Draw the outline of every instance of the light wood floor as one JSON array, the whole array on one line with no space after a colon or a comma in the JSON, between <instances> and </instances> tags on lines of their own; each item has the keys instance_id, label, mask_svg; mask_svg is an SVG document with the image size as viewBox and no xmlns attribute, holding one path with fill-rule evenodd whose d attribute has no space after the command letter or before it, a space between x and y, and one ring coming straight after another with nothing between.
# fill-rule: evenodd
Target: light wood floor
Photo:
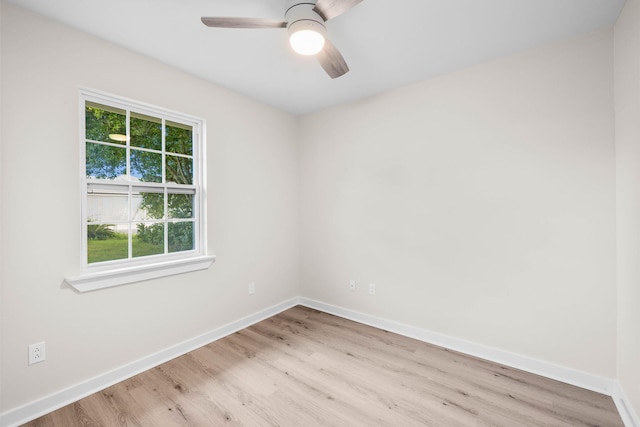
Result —
<instances>
[{"instance_id":1,"label":"light wood floor","mask_svg":"<svg viewBox=\"0 0 640 427\"><path fill-rule=\"evenodd\" d=\"M220 426L224 425L263 426L619 426L623 424L610 397L464 355L303 307L295 307L271 318L88 397L27 424L31 426Z\"/></svg>"}]
</instances>

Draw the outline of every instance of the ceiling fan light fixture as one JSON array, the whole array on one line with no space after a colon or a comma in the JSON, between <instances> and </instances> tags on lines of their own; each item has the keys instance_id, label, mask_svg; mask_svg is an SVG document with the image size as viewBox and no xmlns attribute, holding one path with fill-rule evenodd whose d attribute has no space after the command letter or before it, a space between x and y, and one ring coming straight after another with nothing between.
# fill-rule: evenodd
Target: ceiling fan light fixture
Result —
<instances>
[{"instance_id":1,"label":"ceiling fan light fixture","mask_svg":"<svg viewBox=\"0 0 640 427\"><path fill-rule=\"evenodd\" d=\"M294 51L302 55L312 56L318 53L324 48L326 29L322 24L312 20L304 20L302 21L297 21L289 26L289 38L290 44Z\"/></svg>"},{"instance_id":2,"label":"ceiling fan light fixture","mask_svg":"<svg viewBox=\"0 0 640 427\"><path fill-rule=\"evenodd\" d=\"M342 55L327 36L326 21L340 15L363 1L361 0L313 0L308 0L302 3L298 2L306 0L289 0L294 4L286 10L284 20L257 18L219 17L202 17L201 22L208 27L229 28L287 28L291 47L297 53L310 56L315 55L317 60L326 73L333 79L341 76L349 72L349 68Z\"/></svg>"},{"instance_id":3,"label":"ceiling fan light fixture","mask_svg":"<svg viewBox=\"0 0 640 427\"><path fill-rule=\"evenodd\" d=\"M126 135L122 134L109 134L109 138L112 140L120 142L126 142L128 138L127 137Z\"/></svg>"}]
</instances>

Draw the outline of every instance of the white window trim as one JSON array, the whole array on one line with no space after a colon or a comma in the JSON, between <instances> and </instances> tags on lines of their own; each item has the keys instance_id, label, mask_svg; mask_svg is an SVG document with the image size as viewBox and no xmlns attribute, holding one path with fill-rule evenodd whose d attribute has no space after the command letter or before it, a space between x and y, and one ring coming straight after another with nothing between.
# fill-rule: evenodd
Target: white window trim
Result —
<instances>
[{"instance_id":1,"label":"white window trim","mask_svg":"<svg viewBox=\"0 0 640 427\"><path fill-rule=\"evenodd\" d=\"M139 266L128 267L92 273L86 273L76 277L68 277L64 280L76 290L80 292L85 292L158 278L184 273L201 270L208 269L215 260L215 256L201 256L178 260L167 261Z\"/></svg>"},{"instance_id":2,"label":"white window trim","mask_svg":"<svg viewBox=\"0 0 640 427\"><path fill-rule=\"evenodd\" d=\"M196 167L197 174L193 179L198 181L200 190L196 204L198 218L196 244L195 249L191 251L118 261L103 262L96 265L87 263L85 218L87 190L87 183L83 157L85 144L84 126L80 126L80 140L81 146L80 173L82 209L81 224L81 267L79 275L65 278L65 282L79 292L85 292L189 272L208 269L215 260L215 256L207 254L206 245L207 241L206 224L206 171L204 166L206 125L204 120L133 100L85 88L80 88L80 121L84 122L85 101L90 101L109 105L120 104L126 110L139 110L160 113L176 119L194 124L194 128L198 133L197 142L194 146L194 157L198 163Z\"/></svg>"}]
</instances>

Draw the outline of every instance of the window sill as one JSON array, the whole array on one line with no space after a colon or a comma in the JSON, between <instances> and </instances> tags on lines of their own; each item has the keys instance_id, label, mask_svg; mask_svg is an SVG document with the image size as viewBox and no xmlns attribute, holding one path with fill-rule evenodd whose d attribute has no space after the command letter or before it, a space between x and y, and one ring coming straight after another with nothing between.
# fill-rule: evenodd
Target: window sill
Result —
<instances>
[{"instance_id":1,"label":"window sill","mask_svg":"<svg viewBox=\"0 0 640 427\"><path fill-rule=\"evenodd\" d=\"M200 256L198 257L133 267L129 267L101 272L92 272L69 278L65 278L65 282L79 292L87 292L105 288L118 286L131 283L194 271L208 269L215 260L215 256Z\"/></svg>"}]
</instances>

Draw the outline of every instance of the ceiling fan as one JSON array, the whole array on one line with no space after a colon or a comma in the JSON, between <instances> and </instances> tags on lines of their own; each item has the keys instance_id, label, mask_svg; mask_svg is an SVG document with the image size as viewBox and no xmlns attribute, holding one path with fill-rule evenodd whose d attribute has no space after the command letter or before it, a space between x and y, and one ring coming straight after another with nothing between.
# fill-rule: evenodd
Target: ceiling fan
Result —
<instances>
[{"instance_id":1,"label":"ceiling fan","mask_svg":"<svg viewBox=\"0 0 640 427\"><path fill-rule=\"evenodd\" d=\"M322 67L331 78L337 78L347 73L349 68L340 52L328 39L325 22L342 14L361 2L363 0L318 0L314 3L308 2L296 3L285 12L285 21L265 18L213 17L201 17L202 21L206 26L224 28L249 28L253 29L274 28L286 28L289 34L290 44L295 51L303 55L315 55Z\"/></svg>"}]
</instances>

